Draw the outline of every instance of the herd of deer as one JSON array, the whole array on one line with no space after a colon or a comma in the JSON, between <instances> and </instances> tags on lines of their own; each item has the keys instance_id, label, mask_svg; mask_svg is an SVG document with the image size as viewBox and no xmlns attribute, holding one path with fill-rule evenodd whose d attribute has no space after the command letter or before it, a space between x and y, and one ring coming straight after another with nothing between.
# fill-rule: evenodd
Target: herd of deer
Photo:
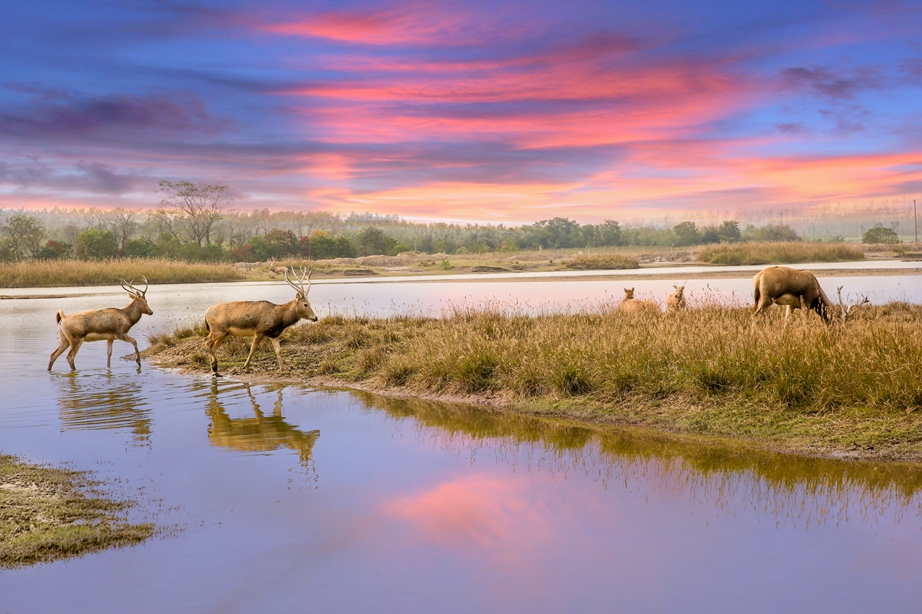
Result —
<instances>
[{"instance_id":1,"label":"herd of deer","mask_svg":"<svg viewBox=\"0 0 922 614\"><path fill-rule=\"evenodd\" d=\"M253 341L243 369L248 370L252 357L263 337L269 337L282 369L279 336L289 327L303 319L318 320L307 299L312 271L301 270L301 275L292 281L286 268L279 272L296 293L295 299L281 305L265 301L237 301L218 303L205 311L205 323L208 333L203 342L210 356L213 375L219 377L216 351L228 336L253 336ZM142 314L153 315L145 297L149 284L144 277L145 287L142 291L125 280L121 284L133 301L124 308L108 308L65 315L61 310L56 315L60 344L50 356L48 367L49 372L56 359L69 347L67 358L71 370L75 370L74 358L83 342L105 340L107 344L107 367L111 367L112 342L117 339L133 344L139 369L141 365L137 342L126 333L140 320ZM761 315L767 319L767 309L776 304L786 307L785 328L793 309L801 309L804 314L814 310L827 324L836 319L844 323L857 307L869 302L866 297L847 307L843 304L839 287L839 306L832 303L811 272L773 265L753 276L754 296L753 319ZM626 313L660 312L660 306L653 301L634 299L634 288L624 288L626 295L618 309ZM674 285L675 291L666 299L667 313L686 309L684 285Z\"/></svg>"}]
</instances>

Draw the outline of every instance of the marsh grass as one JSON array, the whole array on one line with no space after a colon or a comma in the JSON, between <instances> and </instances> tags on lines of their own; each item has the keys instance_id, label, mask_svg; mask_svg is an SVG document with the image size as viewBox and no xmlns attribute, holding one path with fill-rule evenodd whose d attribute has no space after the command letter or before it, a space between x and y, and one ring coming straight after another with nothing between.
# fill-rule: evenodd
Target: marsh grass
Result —
<instances>
[{"instance_id":1,"label":"marsh grass","mask_svg":"<svg viewBox=\"0 0 922 614\"><path fill-rule=\"evenodd\" d=\"M382 319L333 317L292 329L283 337L284 377L334 376L338 381L432 397L474 397L489 399L528 413L561 415L596 421L649 425L667 430L771 439L801 448L870 451L900 456L922 453L922 307L900 303L864 308L853 321L827 326L812 314L805 320L798 315L783 333L778 309L769 323L753 322L749 308L702 301L703 307L673 314L623 314L605 303L578 313L529 316L509 311L505 305L456 306L439 318L413 317ZM278 373L271 347L267 343L255 357L254 372ZM226 351L229 364L241 363L249 347L244 341ZM173 348L175 360L201 347L199 338L190 345Z\"/></svg>"},{"instance_id":2,"label":"marsh grass","mask_svg":"<svg viewBox=\"0 0 922 614\"><path fill-rule=\"evenodd\" d=\"M24 261L0 264L0 288L84 286L118 284L120 280L133 280L137 285L145 276L151 284L166 283L200 283L242 280L245 276L227 264L189 263L166 259L120 259L108 261L53 260Z\"/></svg>"},{"instance_id":3,"label":"marsh grass","mask_svg":"<svg viewBox=\"0 0 922 614\"><path fill-rule=\"evenodd\" d=\"M775 242L749 243L727 244L705 247L697 255L698 261L710 264L725 265L793 264L811 262L834 262L863 260L865 257L863 248L854 244L838 243Z\"/></svg>"},{"instance_id":4,"label":"marsh grass","mask_svg":"<svg viewBox=\"0 0 922 614\"><path fill-rule=\"evenodd\" d=\"M619 255L605 254L600 255L586 256L577 256L571 260L567 261L564 266L569 269L580 270L611 270L634 269L639 268L639 263L637 259L632 257Z\"/></svg>"},{"instance_id":5,"label":"marsh grass","mask_svg":"<svg viewBox=\"0 0 922 614\"><path fill-rule=\"evenodd\" d=\"M142 542L153 534L155 528L151 523L131 524L127 520L124 513L129 504L104 497L96 489L98 484L90 480L86 473L23 463L12 456L0 455L0 568L16 567L76 556L106 548L130 545Z\"/></svg>"}]
</instances>

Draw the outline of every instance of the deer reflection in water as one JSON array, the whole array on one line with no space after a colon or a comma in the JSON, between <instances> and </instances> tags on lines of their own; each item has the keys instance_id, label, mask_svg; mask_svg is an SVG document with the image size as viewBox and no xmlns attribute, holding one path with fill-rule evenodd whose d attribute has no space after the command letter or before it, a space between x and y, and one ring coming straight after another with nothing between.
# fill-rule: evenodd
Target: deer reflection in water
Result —
<instances>
[{"instance_id":1,"label":"deer reflection in water","mask_svg":"<svg viewBox=\"0 0 922 614\"><path fill-rule=\"evenodd\" d=\"M268 452L283 448L289 448L299 453L301 464L312 470L312 449L320 434L319 430L303 431L288 424L282 414L284 387L278 387L272 415L266 416L247 382L227 387L219 388L218 381L212 380L211 385L207 413L211 422L208 432L210 445L243 452ZM254 417L234 418L229 416L220 397L244 389L251 405Z\"/></svg>"},{"instance_id":2,"label":"deer reflection in water","mask_svg":"<svg viewBox=\"0 0 922 614\"><path fill-rule=\"evenodd\" d=\"M126 380L110 374L106 376L89 378L73 377L62 378L64 385L59 398L62 430L92 430L127 429L133 433L135 443L139 445L149 445L151 432L150 408L146 402L140 383Z\"/></svg>"}]
</instances>

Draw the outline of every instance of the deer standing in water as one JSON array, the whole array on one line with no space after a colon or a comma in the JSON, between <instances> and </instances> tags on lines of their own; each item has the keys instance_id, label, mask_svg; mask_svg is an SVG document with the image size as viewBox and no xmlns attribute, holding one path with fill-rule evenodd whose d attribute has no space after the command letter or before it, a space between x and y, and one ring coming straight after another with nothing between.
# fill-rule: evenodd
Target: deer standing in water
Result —
<instances>
[{"instance_id":1,"label":"deer standing in water","mask_svg":"<svg viewBox=\"0 0 922 614\"><path fill-rule=\"evenodd\" d=\"M129 282L122 281L121 285L133 300L126 308L109 308L75 313L68 316L60 309L56 315L59 338L59 347L51 354L48 366L49 372L58 357L69 347L71 348L66 357L72 371L75 369L74 359L84 341L107 341L107 368L111 368L111 360L113 341L117 339L131 343L134 347L137 363L140 369L141 361L137 344L127 333L140 319L143 314L154 315L146 300L146 292L149 285L145 276L145 288L141 291Z\"/></svg>"},{"instance_id":2,"label":"deer standing in water","mask_svg":"<svg viewBox=\"0 0 922 614\"><path fill-rule=\"evenodd\" d=\"M208 334L203 341L211 359L211 366L214 376L219 376L217 365L216 351L224 341L227 335L238 336L253 336L251 348L243 367L244 372L248 370L251 359L263 337L268 337L272 343L277 356L280 370L283 366L281 357L279 337L284 330L303 319L314 321L318 319L307 300L312 270L305 275L304 268L296 283L289 278L286 270L284 274L285 281L296 291L296 297L289 302L279 305L266 301L236 301L220 303L209 308L205 314L205 321ZM308 282L307 290L304 286L304 280Z\"/></svg>"}]
</instances>

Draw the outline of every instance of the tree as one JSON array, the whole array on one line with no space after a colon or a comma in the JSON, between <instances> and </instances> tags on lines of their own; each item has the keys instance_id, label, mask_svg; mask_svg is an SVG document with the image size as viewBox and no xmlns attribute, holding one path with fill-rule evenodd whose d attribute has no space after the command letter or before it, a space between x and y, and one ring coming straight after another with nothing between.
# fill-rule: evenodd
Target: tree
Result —
<instances>
[{"instance_id":1,"label":"tree","mask_svg":"<svg viewBox=\"0 0 922 614\"><path fill-rule=\"evenodd\" d=\"M78 257L86 259L101 259L112 258L117 255L118 245L114 233L108 230L102 230L93 228L85 231L80 234L77 239L76 250Z\"/></svg>"},{"instance_id":2,"label":"tree","mask_svg":"<svg viewBox=\"0 0 922 614\"><path fill-rule=\"evenodd\" d=\"M71 245L53 240L49 240L44 247L43 247L33 256L38 259L49 260L62 259L68 256L71 250Z\"/></svg>"},{"instance_id":3,"label":"tree","mask_svg":"<svg viewBox=\"0 0 922 614\"><path fill-rule=\"evenodd\" d=\"M299 242L297 236L291 231L274 228L265 235L265 240L269 246L269 257L276 258L280 258L296 254L298 250Z\"/></svg>"},{"instance_id":4,"label":"tree","mask_svg":"<svg viewBox=\"0 0 922 614\"><path fill-rule=\"evenodd\" d=\"M730 243L740 241L741 235L738 222L734 220L728 220L723 222L717 230L718 237L721 242Z\"/></svg>"},{"instance_id":5,"label":"tree","mask_svg":"<svg viewBox=\"0 0 922 614\"><path fill-rule=\"evenodd\" d=\"M862 243L869 244L895 244L901 242L896 232L892 228L879 227L875 227L866 231L862 238Z\"/></svg>"},{"instance_id":6,"label":"tree","mask_svg":"<svg viewBox=\"0 0 922 614\"><path fill-rule=\"evenodd\" d=\"M694 222L688 221L680 223L673 227L673 231L676 237L676 245L681 246L696 245L699 241L698 231Z\"/></svg>"},{"instance_id":7,"label":"tree","mask_svg":"<svg viewBox=\"0 0 922 614\"><path fill-rule=\"evenodd\" d=\"M18 257L33 256L38 253L42 247L46 232L43 223L36 217L21 210L12 215L0 228L5 237L9 250Z\"/></svg>"},{"instance_id":8,"label":"tree","mask_svg":"<svg viewBox=\"0 0 922 614\"><path fill-rule=\"evenodd\" d=\"M161 201L158 213L160 229L172 233L177 239L195 242L199 245L211 245L211 237L215 223L223 217L225 210L229 208L230 201L226 193L228 186L208 184L196 184L186 181L175 183L163 180L159 183L161 191L169 195Z\"/></svg>"},{"instance_id":9,"label":"tree","mask_svg":"<svg viewBox=\"0 0 922 614\"><path fill-rule=\"evenodd\" d=\"M373 226L366 226L359 234L356 239L356 243L360 250L363 256L375 254L385 254L388 250L389 237L381 230Z\"/></svg>"}]
</instances>

